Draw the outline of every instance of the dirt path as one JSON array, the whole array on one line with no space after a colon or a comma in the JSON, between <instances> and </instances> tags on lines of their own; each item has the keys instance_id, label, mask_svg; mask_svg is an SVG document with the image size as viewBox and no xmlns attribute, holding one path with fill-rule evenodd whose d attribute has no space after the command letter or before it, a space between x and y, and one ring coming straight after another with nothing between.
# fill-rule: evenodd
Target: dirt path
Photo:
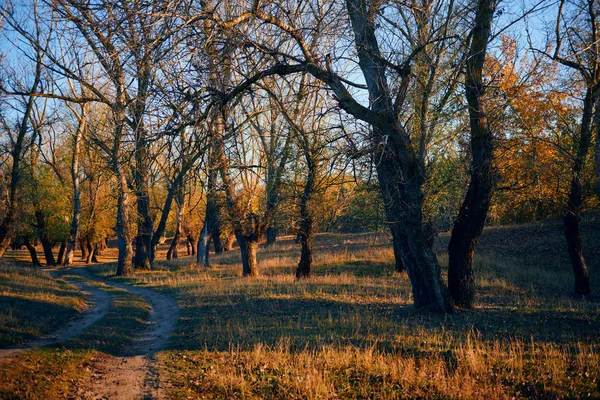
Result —
<instances>
[{"instance_id":1,"label":"dirt path","mask_svg":"<svg viewBox=\"0 0 600 400\"><path fill-rule=\"evenodd\" d=\"M77 336L104 316L108 311L110 307L110 296L102 290L85 282L61 278L83 291L91 305L88 309L75 319L71 321L62 328L50 335L39 338L28 343L5 349L0 349L0 360L12 357L23 351L62 343L73 337ZM51 273L54 278L58 278L56 274Z\"/></svg>"},{"instance_id":2,"label":"dirt path","mask_svg":"<svg viewBox=\"0 0 600 400\"><path fill-rule=\"evenodd\" d=\"M86 279L103 283L107 285L126 290L145 299L152 309L148 323L148 329L125 350L124 356L120 357L108 356L97 364L89 387L84 390L81 396L86 399L159 399L165 397L160 387L160 376L157 369L154 354L166 345L175 327L179 311L176 301L170 297L153 290L115 282L98 278L81 269L74 269L69 272L77 274Z\"/></svg>"}]
</instances>

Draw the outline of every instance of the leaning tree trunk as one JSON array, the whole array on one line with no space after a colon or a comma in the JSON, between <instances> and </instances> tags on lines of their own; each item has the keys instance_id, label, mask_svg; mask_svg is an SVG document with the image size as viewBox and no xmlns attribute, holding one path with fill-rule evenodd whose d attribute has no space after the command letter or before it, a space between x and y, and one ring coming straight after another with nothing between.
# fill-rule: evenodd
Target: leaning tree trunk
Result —
<instances>
[{"instance_id":1,"label":"leaning tree trunk","mask_svg":"<svg viewBox=\"0 0 600 400\"><path fill-rule=\"evenodd\" d=\"M35 248L31 243L28 237L26 236L24 237L25 245L30 254L31 259L34 266L41 267L41 264L37 255L37 252Z\"/></svg>"},{"instance_id":2,"label":"leaning tree trunk","mask_svg":"<svg viewBox=\"0 0 600 400\"><path fill-rule=\"evenodd\" d=\"M483 229L489 207L494 180L493 165L493 136L490 130L482 99L484 90L483 75L483 70L492 23L497 1L479 0L466 68L465 93L469 107L472 159L470 183L453 228L448 248L449 255L448 276L448 287L456 305L470 309L473 305L475 294L475 282L473 268L473 260L478 241Z\"/></svg>"},{"instance_id":3,"label":"leaning tree trunk","mask_svg":"<svg viewBox=\"0 0 600 400\"><path fill-rule=\"evenodd\" d=\"M59 265L64 265L66 247L67 245L67 241L62 241L61 243L57 257L57 264Z\"/></svg>"},{"instance_id":4,"label":"leaning tree trunk","mask_svg":"<svg viewBox=\"0 0 600 400\"><path fill-rule=\"evenodd\" d=\"M575 285L574 290L576 295L588 296L591 292L589 277L587 268L583 254L581 233L579 224L581 210L583 206L583 193L582 176L586 159L591 145L591 138L592 134L591 125L593 105L595 104L595 95L592 90L588 88L584 101L584 106L580 129L580 136L576 142L577 146L577 151L574 159L572 181L567 206L567 210L563 218L564 226L564 233L575 279Z\"/></svg>"},{"instance_id":5,"label":"leaning tree trunk","mask_svg":"<svg viewBox=\"0 0 600 400\"><path fill-rule=\"evenodd\" d=\"M248 277L255 277L259 276L259 272L257 259L258 239L255 235L245 235L240 233L236 234L237 240L240 247L241 254L242 258L243 271L243 276Z\"/></svg>"},{"instance_id":6,"label":"leaning tree trunk","mask_svg":"<svg viewBox=\"0 0 600 400\"><path fill-rule=\"evenodd\" d=\"M87 254L86 263L88 264L92 263L94 258L95 258L95 249L90 240L86 240Z\"/></svg>"},{"instance_id":7,"label":"leaning tree trunk","mask_svg":"<svg viewBox=\"0 0 600 400\"><path fill-rule=\"evenodd\" d=\"M40 239L46 261L46 266L56 266L56 262L53 253L53 247L50 241L49 241L45 236Z\"/></svg>"},{"instance_id":8,"label":"leaning tree trunk","mask_svg":"<svg viewBox=\"0 0 600 400\"><path fill-rule=\"evenodd\" d=\"M397 263L404 263L411 283L415 307L426 308L439 312L451 312L453 307L449 292L441 278L440 266L423 227L422 202L422 187L424 180L424 166L416 151L410 135L404 130L400 114L411 74L408 68L403 69L401 90L395 95L395 100L387 82L386 71L388 67L383 61L376 36L375 19L370 17L372 4L365 0L347 0L346 4L354 35L359 64L368 87L370 106L370 111L376 113L376 117L370 114L368 109L362 109L349 103L339 104L344 108L354 114L367 118L372 127L370 138L377 164L377 172L388 224L399 243L400 259ZM339 82L333 82L340 93Z\"/></svg>"},{"instance_id":9,"label":"leaning tree trunk","mask_svg":"<svg viewBox=\"0 0 600 400\"><path fill-rule=\"evenodd\" d=\"M377 167L378 179L384 202L386 217L393 236L398 238L400 253L400 260L405 266L411 283L414 303L417 308L427 308L433 311L442 312L451 312L453 307L449 292L441 277L440 267L428 234L424 229L422 210L422 174L416 170L420 165L408 165L409 171L406 175L416 177L407 183L404 179L404 172L400 170L395 159L389 149L384 149L382 153L376 156L381 160Z\"/></svg>"}]
</instances>

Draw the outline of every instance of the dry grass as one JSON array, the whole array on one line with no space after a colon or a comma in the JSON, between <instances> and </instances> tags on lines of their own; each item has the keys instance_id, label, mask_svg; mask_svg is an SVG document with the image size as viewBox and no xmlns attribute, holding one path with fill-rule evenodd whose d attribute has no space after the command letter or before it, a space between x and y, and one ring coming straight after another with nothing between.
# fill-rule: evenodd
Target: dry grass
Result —
<instances>
[{"instance_id":1,"label":"dry grass","mask_svg":"<svg viewBox=\"0 0 600 400\"><path fill-rule=\"evenodd\" d=\"M397 398L600 398L600 298L584 299L572 297L572 278L558 223L486 230L477 256L478 306L473 310L442 316L415 311L407 275L394 272L392 251L388 237L365 234L342 235L326 234L316 236L314 277L299 281L293 277L299 250L290 238L283 238L275 247L259 250L262 276L255 279L242 279L238 251L212 257L212 268L197 268L189 257L170 262L158 262L156 270L140 272L124 280L168 292L177 298L181 311L178 326L168 348L160 354L162 376L171 398L270 398L313 399L358 398L388 399ZM588 242L587 260L594 290L600 288L600 253ZM590 220L584 224L584 234L589 242L600 237L600 223ZM114 273L114 263L87 267L97 275L110 276ZM447 261L443 253L449 236L442 234L438 239L439 258L443 266Z\"/></svg>"},{"instance_id":2,"label":"dry grass","mask_svg":"<svg viewBox=\"0 0 600 400\"><path fill-rule=\"evenodd\" d=\"M63 282L54 280L50 276L39 269L0 261L0 346L22 343L29 339L52 332L87 307L83 296L78 289Z\"/></svg>"},{"instance_id":3,"label":"dry grass","mask_svg":"<svg viewBox=\"0 0 600 400\"><path fill-rule=\"evenodd\" d=\"M272 248L259 250L262 277L255 279L242 279L237 251L212 257L213 266L208 269L195 267L189 258L160 264L156 271L138 273L130 280L170 292L177 297L182 310L180 322L170 350L163 352L164 372L169 378L171 398L389 398L412 397L437 398L531 398L600 397L600 310L598 297L587 300L572 297L572 276L566 258L559 254L563 244L555 225L542 227L535 225L487 230L477 259L478 305L476 309L447 316L426 314L413 309L407 276L393 271L393 255L388 238L368 235L318 235L313 278L297 281L293 274L299 251L290 238L285 238ZM587 256L594 289L600 287L599 256L592 250ZM600 232L600 225L593 221L584 226L586 238ZM442 251L447 242L447 234L438 238L441 264L448 262ZM113 270L98 266L96 273L108 275ZM539 240L549 251L531 252L540 248Z\"/></svg>"}]
</instances>

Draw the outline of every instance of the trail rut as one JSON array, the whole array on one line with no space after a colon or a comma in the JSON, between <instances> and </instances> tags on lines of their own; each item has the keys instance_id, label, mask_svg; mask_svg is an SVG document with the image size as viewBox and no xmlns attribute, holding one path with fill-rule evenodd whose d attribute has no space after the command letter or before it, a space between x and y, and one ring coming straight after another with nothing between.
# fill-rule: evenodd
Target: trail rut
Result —
<instances>
[{"instance_id":1,"label":"trail rut","mask_svg":"<svg viewBox=\"0 0 600 400\"><path fill-rule=\"evenodd\" d=\"M156 364L155 353L165 347L174 330L178 317L179 309L175 300L168 296L151 289L143 288L98 278L83 270L73 269L72 272L86 279L103 283L107 285L125 290L142 297L150 305L152 310L149 317L147 330L130 345L126 349L123 356L117 357L108 356L97 365L89 386L80 394L83 399L140 399L163 398L160 382L160 377Z\"/></svg>"}]
</instances>

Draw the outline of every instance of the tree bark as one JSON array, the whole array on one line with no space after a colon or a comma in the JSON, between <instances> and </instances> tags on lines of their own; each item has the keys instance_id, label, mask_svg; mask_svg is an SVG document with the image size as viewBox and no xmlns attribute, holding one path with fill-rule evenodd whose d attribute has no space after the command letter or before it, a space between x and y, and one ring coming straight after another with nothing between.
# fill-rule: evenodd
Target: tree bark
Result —
<instances>
[{"instance_id":1,"label":"tree bark","mask_svg":"<svg viewBox=\"0 0 600 400\"><path fill-rule=\"evenodd\" d=\"M182 231L184 211L184 200L182 192L177 199L177 222L176 227L175 234L170 247L167 253L167 260L178 259L178 248L180 240L182 235Z\"/></svg>"},{"instance_id":2,"label":"tree bark","mask_svg":"<svg viewBox=\"0 0 600 400\"><path fill-rule=\"evenodd\" d=\"M406 271L406 268L402 259L402 254L401 247L400 238L396 229L391 229L392 237L392 243L394 252L395 266L395 270L400 273Z\"/></svg>"},{"instance_id":3,"label":"tree bark","mask_svg":"<svg viewBox=\"0 0 600 400\"><path fill-rule=\"evenodd\" d=\"M296 278L302 278L311 276L311 268L313 260L312 249L312 244L313 222L310 206L310 202L314 190L317 171L317 167L314 155L308 143L305 132L299 132L301 144L307 165L308 171L307 176L300 203L300 224L299 231L301 247L301 257L296 272Z\"/></svg>"},{"instance_id":4,"label":"tree bark","mask_svg":"<svg viewBox=\"0 0 600 400\"><path fill-rule=\"evenodd\" d=\"M46 266L56 266L56 262L53 253L53 247L51 243L47 238L43 237L40 239L42 245L44 254L46 261Z\"/></svg>"},{"instance_id":5,"label":"tree bark","mask_svg":"<svg viewBox=\"0 0 600 400\"><path fill-rule=\"evenodd\" d=\"M68 241L67 242L66 256L61 264L68 265L72 263L79 233L79 225L81 210L81 197L79 173L79 163L80 143L85 129L86 119L86 105L83 105L77 128L73 140L73 152L71 164L71 175L73 190L73 213Z\"/></svg>"},{"instance_id":6,"label":"tree bark","mask_svg":"<svg viewBox=\"0 0 600 400\"><path fill-rule=\"evenodd\" d=\"M594 170L595 184L594 186L595 190L596 196L600 201L600 97L596 100L595 113L595 142L594 165Z\"/></svg>"},{"instance_id":7,"label":"tree bark","mask_svg":"<svg viewBox=\"0 0 600 400\"><path fill-rule=\"evenodd\" d=\"M117 176L119 183L119 188L117 204L117 225L116 229L117 233L118 257L117 270L116 275L121 276L126 276L131 274L133 270L132 263L133 259L132 236L130 232L130 219L129 210L130 202L126 178L122 173L121 169L118 165L117 170Z\"/></svg>"},{"instance_id":8,"label":"tree bark","mask_svg":"<svg viewBox=\"0 0 600 400\"><path fill-rule=\"evenodd\" d=\"M424 181L424 167L415 150L410 137L404 129L398 115L404 101L402 89L393 102L392 95L387 82L386 65L382 60L376 36L372 5L364 0L347 0L347 7L355 38L360 67L368 88L371 111L377 113L377 119L368 115L369 111L348 103L340 104L349 112L359 116L372 125L371 140L377 165L377 173L387 218L393 237L397 237L400 253L400 259L397 263L404 263L410 279L415 306L439 312L451 312L453 307L449 292L441 279L440 266L423 229L422 200L422 185ZM410 73L403 70L403 87L407 86ZM329 84L336 86L337 82L333 81Z\"/></svg>"},{"instance_id":9,"label":"tree bark","mask_svg":"<svg viewBox=\"0 0 600 400\"><path fill-rule=\"evenodd\" d=\"M93 263L99 263L99 261L97 258L97 257L99 254L99 247L97 242L93 245L91 261Z\"/></svg>"},{"instance_id":10,"label":"tree bark","mask_svg":"<svg viewBox=\"0 0 600 400\"><path fill-rule=\"evenodd\" d=\"M473 307L475 295L475 283L473 267L473 260L478 241L483 229L490 203L494 181L493 162L493 136L489 126L482 97L484 92L483 69L497 1L481 0L478 4L466 68L465 93L469 107L472 158L470 182L466 195L454 224L448 248L449 255L448 278L449 289L456 305L466 308Z\"/></svg>"},{"instance_id":11,"label":"tree bark","mask_svg":"<svg viewBox=\"0 0 600 400\"><path fill-rule=\"evenodd\" d=\"M208 256L209 250L208 246L210 238L210 235L206 221L205 220L198 242L198 248L196 256L196 261L198 265L203 265L207 267L209 266L209 261Z\"/></svg>"},{"instance_id":12,"label":"tree bark","mask_svg":"<svg viewBox=\"0 0 600 400\"><path fill-rule=\"evenodd\" d=\"M86 263L88 264L92 263L93 260L95 256L95 249L90 240L86 240L87 254Z\"/></svg>"},{"instance_id":13,"label":"tree bark","mask_svg":"<svg viewBox=\"0 0 600 400\"><path fill-rule=\"evenodd\" d=\"M82 254L81 259L83 261L87 260L87 248L84 239L79 238L78 240L80 249Z\"/></svg>"},{"instance_id":14,"label":"tree bark","mask_svg":"<svg viewBox=\"0 0 600 400\"><path fill-rule=\"evenodd\" d=\"M240 247L241 254L242 258L243 270L243 276L248 277L255 277L259 276L259 272L257 258L258 238L254 235L250 235L236 234L237 240Z\"/></svg>"},{"instance_id":15,"label":"tree bark","mask_svg":"<svg viewBox=\"0 0 600 400\"><path fill-rule=\"evenodd\" d=\"M266 246L270 246L276 243L277 241L278 231L276 227L272 226L271 226L267 228L266 233Z\"/></svg>"},{"instance_id":16,"label":"tree bark","mask_svg":"<svg viewBox=\"0 0 600 400\"><path fill-rule=\"evenodd\" d=\"M26 147L25 140L27 135L30 117L34 106L34 96L30 96L27 103L23 116L21 120L14 146L10 152L12 160L11 176L10 180L7 206L4 217L0 220L0 258L10 245L12 230L18 210L18 191L22 177L21 164ZM38 57L34 82L32 86L31 93L36 91L41 79L41 54L38 52Z\"/></svg>"},{"instance_id":17,"label":"tree bark","mask_svg":"<svg viewBox=\"0 0 600 400\"><path fill-rule=\"evenodd\" d=\"M591 125L592 119L593 107L597 99L596 95L591 88L587 88L586 95L584 101L584 107L581 121L579 138L576 141L576 154L574 158L573 169L570 191L567 206L567 210L563 218L564 226L564 232L567 244L567 247L575 279L574 291L576 295L588 296L591 292L589 277L587 268L583 254L581 233L579 224L580 220L580 214L583 207L583 191L582 176L586 159L591 145L592 133Z\"/></svg>"},{"instance_id":18,"label":"tree bark","mask_svg":"<svg viewBox=\"0 0 600 400\"><path fill-rule=\"evenodd\" d=\"M41 267L41 264L37 255L37 252L35 248L31 243L28 237L26 235L24 238L26 248L27 248L30 254L31 259L34 266Z\"/></svg>"},{"instance_id":19,"label":"tree bark","mask_svg":"<svg viewBox=\"0 0 600 400\"><path fill-rule=\"evenodd\" d=\"M67 241L62 241L61 243L57 257L57 264L59 265L64 265L66 247L67 245Z\"/></svg>"}]
</instances>

